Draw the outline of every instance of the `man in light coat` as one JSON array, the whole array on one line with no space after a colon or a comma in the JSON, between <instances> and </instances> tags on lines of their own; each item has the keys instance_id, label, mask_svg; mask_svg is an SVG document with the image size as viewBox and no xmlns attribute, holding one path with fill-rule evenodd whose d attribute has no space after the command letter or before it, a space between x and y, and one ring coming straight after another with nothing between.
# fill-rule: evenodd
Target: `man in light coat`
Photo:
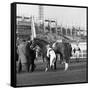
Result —
<instances>
[{"instance_id":1,"label":"man in light coat","mask_svg":"<svg viewBox=\"0 0 90 90\"><path fill-rule=\"evenodd\" d=\"M53 49L49 47L51 46L49 45L47 45L47 57L50 58L50 66L51 68L54 67L54 64L56 60L56 55Z\"/></svg>"},{"instance_id":2,"label":"man in light coat","mask_svg":"<svg viewBox=\"0 0 90 90\"><path fill-rule=\"evenodd\" d=\"M18 47L18 51L17 51L19 56L18 61L18 70L19 68L20 63L21 63L22 69L22 71L26 71L27 69L27 62L26 53L26 49L25 42L22 42Z\"/></svg>"}]
</instances>

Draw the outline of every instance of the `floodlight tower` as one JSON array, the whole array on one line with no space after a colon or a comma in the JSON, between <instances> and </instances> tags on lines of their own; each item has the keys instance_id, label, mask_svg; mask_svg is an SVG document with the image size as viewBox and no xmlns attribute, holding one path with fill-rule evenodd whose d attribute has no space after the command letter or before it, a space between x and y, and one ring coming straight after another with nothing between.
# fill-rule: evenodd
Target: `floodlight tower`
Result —
<instances>
[{"instance_id":1,"label":"floodlight tower","mask_svg":"<svg viewBox=\"0 0 90 90\"><path fill-rule=\"evenodd\" d=\"M40 5L39 8L39 20L43 20L44 18L43 10L43 6Z\"/></svg>"},{"instance_id":2,"label":"floodlight tower","mask_svg":"<svg viewBox=\"0 0 90 90\"><path fill-rule=\"evenodd\" d=\"M45 32L44 20L44 7L41 5L39 5L39 19L42 24L43 22L43 29Z\"/></svg>"}]
</instances>

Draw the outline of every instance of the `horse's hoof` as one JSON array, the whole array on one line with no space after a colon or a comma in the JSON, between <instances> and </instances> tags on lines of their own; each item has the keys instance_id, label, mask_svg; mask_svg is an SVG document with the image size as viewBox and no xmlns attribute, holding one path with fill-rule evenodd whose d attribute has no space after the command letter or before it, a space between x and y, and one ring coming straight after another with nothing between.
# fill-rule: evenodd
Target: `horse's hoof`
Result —
<instances>
[{"instance_id":1,"label":"horse's hoof","mask_svg":"<svg viewBox=\"0 0 90 90\"><path fill-rule=\"evenodd\" d=\"M32 70L27 71L30 73L31 73L34 71Z\"/></svg>"},{"instance_id":2,"label":"horse's hoof","mask_svg":"<svg viewBox=\"0 0 90 90\"><path fill-rule=\"evenodd\" d=\"M50 66L51 70L53 70L53 66Z\"/></svg>"},{"instance_id":3,"label":"horse's hoof","mask_svg":"<svg viewBox=\"0 0 90 90\"><path fill-rule=\"evenodd\" d=\"M68 63L65 63L65 72L68 68Z\"/></svg>"},{"instance_id":4,"label":"horse's hoof","mask_svg":"<svg viewBox=\"0 0 90 90\"><path fill-rule=\"evenodd\" d=\"M46 73L48 70L48 68L46 68L45 71Z\"/></svg>"}]
</instances>

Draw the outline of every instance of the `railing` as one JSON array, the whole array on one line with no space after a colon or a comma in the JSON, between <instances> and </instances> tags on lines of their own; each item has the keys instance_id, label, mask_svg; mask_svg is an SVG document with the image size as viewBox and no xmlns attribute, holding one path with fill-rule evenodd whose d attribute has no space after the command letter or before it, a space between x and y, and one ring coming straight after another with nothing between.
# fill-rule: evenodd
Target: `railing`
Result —
<instances>
[{"instance_id":1,"label":"railing","mask_svg":"<svg viewBox=\"0 0 90 90\"><path fill-rule=\"evenodd\" d=\"M85 50L81 50L83 51L79 52L79 56L78 54L79 58L87 58L87 51ZM77 58L76 57L76 56L73 52L72 55L71 59Z\"/></svg>"}]
</instances>

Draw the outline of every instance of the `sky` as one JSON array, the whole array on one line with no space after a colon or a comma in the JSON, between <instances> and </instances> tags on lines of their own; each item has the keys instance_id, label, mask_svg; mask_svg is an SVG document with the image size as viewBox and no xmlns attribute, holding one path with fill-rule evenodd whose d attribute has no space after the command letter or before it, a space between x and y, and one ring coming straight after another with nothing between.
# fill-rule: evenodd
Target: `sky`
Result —
<instances>
[{"instance_id":1,"label":"sky","mask_svg":"<svg viewBox=\"0 0 90 90\"><path fill-rule=\"evenodd\" d=\"M57 21L58 25L61 25L69 27L74 26L78 27L79 26L83 29L87 30L86 29L86 8L82 8L68 7L63 7L59 6L61 7L49 6L43 6L44 8L43 7L44 18L55 18ZM30 17L32 15L36 17L40 16L39 15L39 6L38 5L34 5L22 4L18 4L17 7L17 16L25 16Z\"/></svg>"}]
</instances>

